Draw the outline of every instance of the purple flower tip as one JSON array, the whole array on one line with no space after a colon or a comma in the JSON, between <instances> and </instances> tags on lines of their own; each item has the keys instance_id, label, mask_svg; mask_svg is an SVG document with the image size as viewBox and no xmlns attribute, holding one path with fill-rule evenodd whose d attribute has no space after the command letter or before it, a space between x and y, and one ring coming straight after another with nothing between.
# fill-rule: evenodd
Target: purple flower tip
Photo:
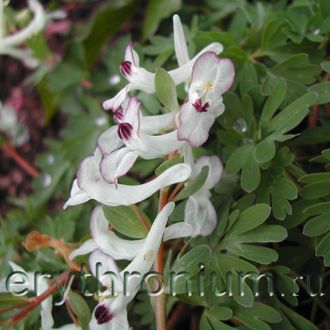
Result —
<instances>
[{"instance_id":1,"label":"purple flower tip","mask_svg":"<svg viewBox=\"0 0 330 330\"><path fill-rule=\"evenodd\" d=\"M120 69L123 75L126 76L130 75L131 73L131 67L132 63L129 61L124 61L120 63Z\"/></svg>"},{"instance_id":2,"label":"purple flower tip","mask_svg":"<svg viewBox=\"0 0 330 330\"><path fill-rule=\"evenodd\" d=\"M131 124L129 123L120 123L118 126L118 133L119 137L123 140L127 140L131 137L131 133L133 128Z\"/></svg>"},{"instance_id":3,"label":"purple flower tip","mask_svg":"<svg viewBox=\"0 0 330 330\"><path fill-rule=\"evenodd\" d=\"M112 320L113 316L108 308L104 305L101 305L97 307L94 313L96 319L98 324L103 324L108 322Z\"/></svg>"}]
</instances>

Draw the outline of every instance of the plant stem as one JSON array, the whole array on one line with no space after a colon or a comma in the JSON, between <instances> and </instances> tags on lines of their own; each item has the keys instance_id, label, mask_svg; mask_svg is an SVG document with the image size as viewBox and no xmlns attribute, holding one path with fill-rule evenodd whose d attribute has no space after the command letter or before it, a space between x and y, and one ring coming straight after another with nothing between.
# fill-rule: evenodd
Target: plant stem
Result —
<instances>
[{"instance_id":1,"label":"plant stem","mask_svg":"<svg viewBox=\"0 0 330 330\"><path fill-rule=\"evenodd\" d=\"M39 175L39 172L31 165L17 153L16 149L9 144L7 143L6 142L3 146L3 149L7 156L14 160L24 171L33 177L35 177Z\"/></svg>"},{"instance_id":2,"label":"plant stem","mask_svg":"<svg viewBox=\"0 0 330 330\"><path fill-rule=\"evenodd\" d=\"M164 293L162 293L155 297L155 306L156 322L156 326L157 330L167 330L166 321L166 297ZM164 273L164 246L162 241L161 243L154 266L155 271L162 274ZM164 189L160 192L158 211L159 213L166 204L168 199L168 191Z\"/></svg>"}]
</instances>

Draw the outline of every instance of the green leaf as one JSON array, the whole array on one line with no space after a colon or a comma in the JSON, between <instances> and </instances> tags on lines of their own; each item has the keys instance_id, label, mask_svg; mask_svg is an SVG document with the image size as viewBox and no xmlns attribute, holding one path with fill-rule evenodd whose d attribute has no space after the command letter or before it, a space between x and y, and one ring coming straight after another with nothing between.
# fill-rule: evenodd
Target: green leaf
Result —
<instances>
[{"instance_id":1,"label":"green leaf","mask_svg":"<svg viewBox=\"0 0 330 330\"><path fill-rule=\"evenodd\" d=\"M325 19L330 17L330 5L329 1L325 0L319 0L320 10L321 14Z\"/></svg>"},{"instance_id":2,"label":"green leaf","mask_svg":"<svg viewBox=\"0 0 330 330\"><path fill-rule=\"evenodd\" d=\"M89 323L91 319L92 315L89 307L86 301L79 294L75 292L70 290L68 296L68 301L74 313L78 318L80 322L82 329L85 330L89 329Z\"/></svg>"},{"instance_id":3,"label":"green leaf","mask_svg":"<svg viewBox=\"0 0 330 330\"><path fill-rule=\"evenodd\" d=\"M109 222L116 230L122 234L132 238L145 238L148 232L137 214L131 207L127 206L118 206L114 207L108 206L103 206L103 209L105 216Z\"/></svg>"},{"instance_id":4,"label":"green leaf","mask_svg":"<svg viewBox=\"0 0 330 330\"><path fill-rule=\"evenodd\" d=\"M305 225L303 231L304 235L312 237L315 237L321 235L326 232L330 230L330 220L329 222L330 217L330 213L326 213L315 217L308 221Z\"/></svg>"},{"instance_id":5,"label":"green leaf","mask_svg":"<svg viewBox=\"0 0 330 330\"><path fill-rule=\"evenodd\" d=\"M161 68L160 68L156 71L155 78L155 87L157 96L162 104L164 105L167 110L175 112L178 111L179 107L177 99L177 94L175 85L171 77L165 69Z\"/></svg>"},{"instance_id":6,"label":"green leaf","mask_svg":"<svg viewBox=\"0 0 330 330\"><path fill-rule=\"evenodd\" d=\"M238 147L231 155L227 161L226 166L226 172L229 174L234 174L241 170L244 165L254 149L254 145L245 145Z\"/></svg>"},{"instance_id":7,"label":"green leaf","mask_svg":"<svg viewBox=\"0 0 330 330\"><path fill-rule=\"evenodd\" d=\"M244 233L240 235L239 239L241 243L260 243L279 242L283 241L287 236L287 232L285 228L281 226L277 225L262 225L250 231Z\"/></svg>"},{"instance_id":8,"label":"green leaf","mask_svg":"<svg viewBox=\"0 0 330 330\"><path fill-rule=\"evenodd\" d=\"M307 93L299 98L289 105L282 111L272 119L268 127L268 131L276 131L278 135L282 135L288 132L292 129L299 125L301 121L305 118L308 113L308 108L314 104L317 95L314 93Z\"/></svg>"},{"instance_id":9,"label":"green leaf","mask_svg":"<svg viewBox=\"0 0 330 330\"><path fill-rule=\"evenodd\" d=\"M248 192L249 193L255 190L258 186L260 182L260 170L258 165L253 155L250 155L243 167L241 177L241 185L244 191Z\"/></svg>"},{"instance_id":10,"label":"green leaf","mask_svg":"<svg viewBox=\"0 0 330 330\"><path fill-rule=\"evenodd\" d=\"M239 234L246 232L259 226L264 223L269 216L270 216L271 208L269 205L265 204L256 204L252 206L243 211L239 216L237 221L236 221L234 227L233 225L232 233Z\"/></svg>"},{"instance_id":11,"label":"green leaf","mask_svg":"<svg viewBox=\"0 0 330 330\"><path fill-rule=\"evenodd\" d=\"M321 66L324 71L328 73L330 72L330 61L325 61L321 63Z\"/></svg>"},{"instance_id":12,"label":"green leaf","mask_svg":"<svg viewBox=\"0 0 330 330\"><path fill-rule=\"evenodd\" d=\"M158 176L166 170L172 166L183 162L183 158L179 155L176 156L162 163L156 168L155 173Z\"/></svg>"},{"instance_id":13,"label":"green leaf","mask_svg":"<svg viewBox=\"0 0 330 330\"><path fill-rule=\"evenodd\" d=\"M316 101L315 99L315 104L326 104L330 102L330 82L328 81L324 82L322 82L314 85L308 88L308 91L311 92L315 93L317 96Z\"/></svg>"},{"instance_id":14,"label":"green leaf","mask_svg":"<svg viewBox=\"0 0 330 330\"><path fill-rule=\"evenodd\" d=\"M256 146L255 153L255 160L259 163L265 163L270 161L275 156L276 148L274 141L273 141L270 139L266 139L262 141Z\"/></svg>"},{"instance_id":15,"label":"green leaf","mask_svg":"<svg viewBox=\"0 0 330 330\"><path fill-rule=\"evenodd\" d=\"M187 198L195 193L202 187L206 180L208 176L209 171L209 167L205 166L201 171L197 177L196 177L190 181L188 181L187 185L178 193L174 199L174 202L182 200Z\"/></svg>"},{"instance_id":16,"label":"green leaf","mask_svg":"<svg viewBox=\"0 0 330 330\"><path fill-rule=\"evenodd\" d=\"M210 247L206 245L200 245L193 248L185 254L177 259L172 267L172 270L178 273L181 272L188 272L190 276L192 276L196 274L200 269L199 264L201 263L205 264L209 259L211 252Z\"/></svg>"},{"instance_id":17,"label":"green leaf","mask_svg":"<svg viewBox=\"0 0 330 330\"><path fill-rule=\"evenodd\" d=\"M315 199L327 196L330 194L329 186L330 184L330 180L326 180L326 181L317 182L309 184L301 189L300 193L303 198L307 199Z\"/></svg>"},{"instance_id":18,"label":"green leaf","mask_svg":"<svg viewBox=\"0 0 330 330\"><path fill-rule=\"evenodd\" d=\"M312 183L326 181L330 181L330 173L315 173L311 174L305 175L301 177L300 177L298 181L302 183Z\"/></svg>"},{"instance_id":19,"label":"green leaf","mask_svg":"<svg viewBox=\"0 0 330 330\"><path fill-rule=\"evenodd\" d=\"M283 102L286 95L287 87L286 81L284 79L280 79L276 84L273 89L272 93L265 103L261 117L261 121L264 122L269 122L277 110L281 105Z\"/></svg>"},{"instance_id":20,"label":"green leaf","mask_svg":"<svg viewBox=\"0 0 330 330\"><path fill-rule=\"evenodd\" d=\"M262 264L269 264L278 260L278 253L274 250L269 248L258 246L256 246L243 244L236 250L239 252L240 256L251 261L253 261Z\"/></svg>"}]
</instances>

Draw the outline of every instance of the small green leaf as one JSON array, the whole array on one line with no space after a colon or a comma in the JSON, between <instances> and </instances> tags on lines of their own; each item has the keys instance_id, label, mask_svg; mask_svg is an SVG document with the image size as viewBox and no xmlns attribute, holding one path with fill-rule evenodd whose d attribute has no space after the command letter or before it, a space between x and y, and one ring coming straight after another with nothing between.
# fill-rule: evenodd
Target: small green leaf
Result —
<instances>
[{"instance_id":1,"label":"small green leaf","mask_svg":"<svg viewBox=\"0 0 330 330\"><path fill-rule=\"evenodd\" d=\"M255 160L259 163L264 163L269 161L275 156L276 148L274 141L273 141L270 139L266 139L262 141L256 146L255 153Z\"/></svg>"},{"instance_id":2,"label":"small green leaf","mask_svg":"<svg viewBox=\"0 0 330 330\"><path fill-rule=\"evenodd\" d=\"M330 180L326 180L326 181L317 182L309 184L301 189L300 193L303 198L307 199L315 199L327 196L330 194L329 185L330 187Z\"/></svg>"},{"instance_id":3,"label":"small green leaf","mask_svg":"<svg viewBox=\"0 0 330 330\"><path fill-rule=\"evenodd\" d=\"M177 156L166 161L162 163L156 168L155 173L158 176L166 170L172 166L183 162L183 158L179 155L177 155Z\"/></svg>"},{"instance_id":4,"label":"small green leaf","mask_svg":"<svg viewBox=\"0 0 330 330\"><path fill-rule=\"evenodd\" d=\"M177 99L177 94L175 85L171 77L165 69L161 68L160 68L156 71L155 78L155 87L157 96L160 101L165 107L168 110L173 112L178 111L179 107Z\"/></svg>"},{"instance_id":5,"label":"small green leaf","mask_svg":"<svg viewBox=\"0 0 330 330\"><path fill-rule=\"evenodd\" d=\"M254 146L250 145L245 145L238 147L231 155L226 164L226 172L229 174L234 174L240 171L246 162L248 158L253 151L254 150Z\"/></svg>"},{"instance_id":6,"label":"small green leaf","mask_svg":"<svg viewBox=\"0 0 330 330\"><path fill-rule=\"evenodd\" d=\"M148 232L147 230L136 213L131 207L127 206L119 206L115 207L107 206L103 206L103 209L105 216L109 222L116 230L122 234L132 238L145 238Z\"/></svg>"},{"instance_id":7,"label":"small green leaf","mask_svg":"<svg viewBox=\"0 0 330 330\"><path fill-rule=\"evenodd\" d=\"M239 234L249 231L259 226L264 223L269 216L271 211L271 207L269 205L265 204L256 204L252 206L243 211L239 216L237 221L236 221L234 227L233 225L232 233Z\"/></svg>"},{"instance_id":8,"label":"small green leaf","mask_svg":"<svg viewBox=\"0 0 330 330\"><path fill-rule=\"evenodd\" d=\"M329 222L330 217L330 213L326 213L321 215L320 215L313 218L305 224L303 231L304 235L312 237L315 237L321 235L326 232L330 230L330 220Z\"/></svg>"},{"instance_id":9,"label":"small green leaf","mask_svg":"<svg viewBox=\"0 0 330 330\"><path fill-rule=\"evenodd\" d=\"M308 88L308 91L311 92L315 93L317 96L315 103L316 104L325 104L330 102L330 82L328 81L324 82L322 82L314 85Z\"/></svg>"},{"instance_id":10,"label":"small green leaf","mask_svg":"<svg viewBox=\"0 0 330 330\"><path fill-rule=\"evenodd\" d=\"M174 199L175 202L178 201L185 199L197 192L203 185L205 182L208 176L209 171L209 167L203 167L201 171L197 177L188 182L184 189L183 189L178 193Z\"/></svg>"},{"instance_id":11,"label":"small green leaf","mask_svg":"<svg viewBox=\"0 0 330 330\"><path fill-rule=\"evenodd\" d=\"M89 307L86 301L80 295L75 292L70 290L69 293L68 297L68 301L74 313L78 318L80 322L82 329L85 330L89 329L89 323L91 319L91 312Z\"/></svg>"},{"instance_id":12,"label":"small green leaf","mask_svg":"<svg viewBox=\"0 0 330 330\"><path fill-rule=\"evenodd\" d=\"M264 122L269 122L275 113L282 103L286 95L287 87L286 81L283 79L278 80L278 81L273 89L272 93L265 103L261 117L261 121Z\"/></svg>"},{"instance_id":13,"label":"small green leaf","mask_svg":"<svg viewBox=\"0 0 330 330\"><path fill-rule=\"evenodd\" d=\"M242 170L241 179L241 185L244 191L248 192L249 193L255 190L258 186L260 182L260 170L258 165L253 155L250 155L250 156L244 165Z\"/></svg>"}]
</instances>

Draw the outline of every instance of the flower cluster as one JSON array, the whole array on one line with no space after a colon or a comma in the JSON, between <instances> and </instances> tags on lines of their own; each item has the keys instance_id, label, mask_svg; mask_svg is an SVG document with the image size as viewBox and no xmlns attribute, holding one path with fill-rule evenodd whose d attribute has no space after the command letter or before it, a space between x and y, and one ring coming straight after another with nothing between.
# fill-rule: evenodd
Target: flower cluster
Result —
<instances>
[{"instance_id":1,"label":"flower cluster","mask_svg":"<svg viewBox=\"0 0 330 330\"><path fill-rule=\"evenodd\" d=\"M175 206L173 202L168 202L155 219L146 238L137 240L129 240L119 237L111 230L100 206L93 211L90 224L91 237L70 255L72 259L79 255L90 254L89 258L91 271L95 272L97 263L101 265L103 271L117 274L119 281L118 295L112 297L102 298L94 310L90 329L128 329L126 306L133 298L139 289L139 283L133 279L128 284L129 297L122 293L122 274L130 270L137 272L142 276L150 270L157 254L161 241L181 237L208 236L215 228L217 221L216 211L210 200L210 191L221 178L223 168L218 156L204 156L195 163L191 148L200 146L207 141L210 129L216 118L224 112L224 106L222 96L232 85L234 78L234 68L231 61L217 56L224 49L220 43L213 43L204 48L194 57L190 59L182 25L179 18L176 14L173 19L175 51L179 67L168 72L175 86L185 82L188 95L180 110L154 116L143 116L141 109L141 102L135 97L130 97L129 93L136 90L151 94L155 92L155 74L141 67L138 55L130 42L126 48L124 61L120 65L121 72L129 82L116 96L103 103L104 109L112 111L116 123L100 136L94 153L82 161L71 191L71 195L64 207L80 204L92 199L109 206L129 205L141 202L159 190L177 183L183 183L198 176L203 167L208 166L208 176L200 190L189 197L186 205L184 221L166 227L167 221ZM165 157L174 153L182 154L184 162L169 167L158 176L147 182L139 185L126 185L119 183L118 179L130 171L138 157L146 160ZM114 260L131 260L130 264L120 272ZM108 290L111 286L108 280L100 281Z\"/></svg>"}]
</instances>

